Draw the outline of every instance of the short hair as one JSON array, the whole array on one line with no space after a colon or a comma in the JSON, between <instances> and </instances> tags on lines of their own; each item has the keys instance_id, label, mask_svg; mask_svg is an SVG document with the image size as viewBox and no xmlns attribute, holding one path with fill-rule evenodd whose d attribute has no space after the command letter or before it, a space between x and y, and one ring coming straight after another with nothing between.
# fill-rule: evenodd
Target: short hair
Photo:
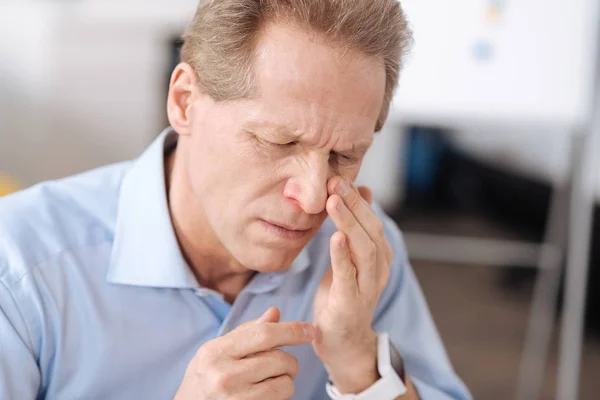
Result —
<instances>
[{"instance_id":1,"label":"short hair","mask_svg":"<svg viewBox=\"0 0 600 400\"><path fill-rule=\"evenodd\" d=\"M411 46L412 36L406 19L398 0L201 0L195 16L183 36L181 59L192 66L197 73L201 90L216 101L232 100L252 97L256 92L253 71L255 49L262 27L268 22L289 21L310 32L317 33L333 43L343 45L369 56L383 60L386 78L385 92L382 109L374 131L379 131L387 118L394 90L397 84L402 58Z\"/></svg>"}]
</instances>

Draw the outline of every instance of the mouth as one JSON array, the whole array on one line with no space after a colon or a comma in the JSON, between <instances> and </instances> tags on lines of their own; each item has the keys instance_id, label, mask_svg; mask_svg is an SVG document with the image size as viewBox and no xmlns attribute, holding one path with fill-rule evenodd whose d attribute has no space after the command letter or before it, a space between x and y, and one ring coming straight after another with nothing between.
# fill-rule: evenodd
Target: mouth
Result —
<instances>
[{"instance_id":1,"label":"mouth","mask_svg":"<svg viewBox=\"0 0 600 400\"><path fill-rule=\"evenodd\" d=\"M311 232L311 228L297 227L277 222L273 222L265 220L260 220L264 227L272 234L283 239L294 240L302 239Z\"/></svg>"}]
</instances>

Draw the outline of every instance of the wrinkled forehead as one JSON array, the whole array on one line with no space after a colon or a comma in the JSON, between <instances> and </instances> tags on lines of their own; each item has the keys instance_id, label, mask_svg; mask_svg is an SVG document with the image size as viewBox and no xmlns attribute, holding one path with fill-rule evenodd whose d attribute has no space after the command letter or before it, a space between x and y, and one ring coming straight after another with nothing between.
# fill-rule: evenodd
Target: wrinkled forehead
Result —
<instances>
[{"instance_id":1,"label":"wrinkled forehead","mask_svg":"<svg viewBox=\"0 0 600 400\"><path fill-rule=\"evenodd\" d=\"M261 104L254 112L254 120L258 123L272 122L288 131L300 130L302 134L313 131L320 132L343 133L350 136L352 140L365 140L364 136L372 136L377 120L382 108L385 89L385 70L382 61L354 51L337 47L333 44L321 40L295 26L272 24L264 28L257 44L254 71L258 92L256 98Z\"/></svg>"},{"instance_id":2,"label":"wrinkled forehead","mask_svg":"<svg viewBox=\"0 0 600 400\"><path fill-rule=\"evenodd\" d=\"M358 112L367 116L378 115L382 107L386 79L383 61L320 39L314 35L295 26L274 23L267 25L261 32L255 51L254 76L257 82L260 96L266 99L273 95L278 96L283 89L287 89L288 94L301 96L303 98L345 107L354 114Z\"/></svg>"}]
</instances>

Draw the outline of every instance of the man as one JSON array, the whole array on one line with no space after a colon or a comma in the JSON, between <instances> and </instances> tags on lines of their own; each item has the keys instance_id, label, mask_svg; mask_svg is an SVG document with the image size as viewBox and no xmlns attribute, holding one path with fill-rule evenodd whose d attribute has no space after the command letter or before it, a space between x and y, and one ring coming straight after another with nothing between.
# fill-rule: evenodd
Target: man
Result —
<instances>
[{"instance_id":1,"label":"man","mask_svg":"<svg viewBox=\"0 0 600 400\"><path fill-rule=\"evenodd\" d=\"M396 0L216 0L202 2L184 38L181 63L172 73L167 106L170 126L137 161L114 165L60 181L44 183L0 201L0 399L314 399L339 398L374 399L468 399L468 392L452 370L408 261L398 229L371 200L370 190L352 186L366 152L386 118L403 53L409 41L406 22Z\"/></svg>"}]
</instances>

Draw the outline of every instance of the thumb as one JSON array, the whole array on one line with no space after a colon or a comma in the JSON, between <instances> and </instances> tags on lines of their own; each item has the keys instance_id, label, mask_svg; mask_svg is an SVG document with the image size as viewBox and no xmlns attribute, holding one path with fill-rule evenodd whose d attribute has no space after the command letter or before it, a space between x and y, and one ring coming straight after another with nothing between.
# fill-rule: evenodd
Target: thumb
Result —
<instances>
[{"instance_id":1,"label":"thumb","mask_svg":"<svg viewBox=\"0 0 600 400\"><path fill-rule=\"evenodd\" d=\"M352 261L350 252L345 234L340 231L338 231L332 235L330 242L330 249L332 265L332 284L336 284L341 289L351 292L357 290L357 271Z\"/></svg>"},{"instance_id":2,"label":"thumb","mask_svg":"<svg viewBox=\"0 0 600 400\"><path fill-rule=\"evenodd\" d=\"M278 308L274 307L269 307L259 318L252 320L246 322L236 327L236 329L243 330L254 324L265 322L279 322L280 316L280 312Z\"/></svg>"},{"instance_id":3,"label":"thumb","mask_svg":"<svg viewBox=\"0 0 600 400\"><path fill-rule=\"evenodd\" d=\"M256 320L255 319L255 323L268 322L279 322L280 318L280 312L278 308L274 307L270 307L262 314L263 315Z\"/></svg>"}]
</instances>

